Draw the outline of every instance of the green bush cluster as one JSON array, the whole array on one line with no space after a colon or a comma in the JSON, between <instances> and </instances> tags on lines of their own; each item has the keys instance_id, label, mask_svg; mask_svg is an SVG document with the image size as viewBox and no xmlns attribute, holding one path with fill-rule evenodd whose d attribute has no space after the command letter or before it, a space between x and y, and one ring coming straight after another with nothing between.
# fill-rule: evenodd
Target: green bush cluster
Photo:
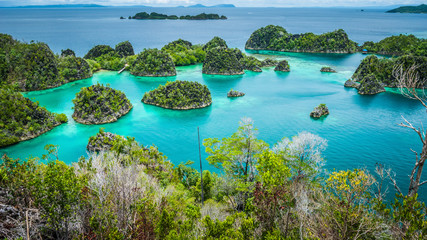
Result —
<instances>
[{"instance_id":1,"label":"green bush cluster","mask_svg":"<svg viewBox=\"0 0 427 240\"><path fill-rule=\"evenodd\" d=\"M109 85L105 86L98 83L89 87L84 87L76 94L76 98L73 99L74 107L73 106L74 112L72 116L77 122L87 124L98 124L111 122L115 121L123 115L129 112L132 107L131 103L123 92L110 88Z\"/></svg>"},{"instance_id":2,"label":"green bush cluster","mask_svg":"<svg viewBox=\"0 0 427 240\"><path fill-rule=\"evenodd\" d=\"M175 66L183 66L190 65L203 62L206 56L206 52L202 48L202 46L198 45L192 45L191 42L180 39L171 42L164 46L161 50L169 54L172 58Z\"/></svg>"},{"instance_id":3,"label":"green bush cluster","mask_svg":"<svg viewBox=\"0 0 427 240\"><path fill-rule=\"evenodd\" d=\"M75 53L74 51L70 49L65 49L67 50L61 50L61 57L74 56L75 58Z\"/></svg>"},{"instance_id":4,"label":"green bush cluster","mask_svg":"<svg viewBox=\"0 0 427 240\"><path fill-rule=\"evenodd\" d=\"M314 52L337 53L352 53L357 51L357 44L349 39L345 31L341 29L331 32L325 33L320 35L316 35L312 33L296 34L290 34L283 28L279 26L268 25L255 31L246 42L245 49L260 50L286 51L289 52Z\"/></svg>"},{"instance_id":5,"label":"green bush cluster","mask_svg":"<svg viewBox=\"0 0 427 240\"><path fill-rule=\"evenodd\" d=\"M210 14L202 13L197 15L191 16L193 15L187 15L178 17L177 15L170 15L162 14L154 12L149 13L145 12L140 12L131 17L129 15L129 19L144 19L161 20L168 19L175 20L179 19L184 20L219 20L219 19L223 20L227 19L227 17L223 15L219 16L218 14Z\"/></svg>"},{"instance_id":6,"label":"green bush cluster","mask_svg":"<svg viewBox=\"0 0 427 240\"><path fill-rule=\"evenodd\" d=\"M208 42L203 46L203 50L207 52L207 51L212 49L215 48L219 47L228 48L226 41L221 38L217 36L216 36Z\"/></svg>"},{"instance_id":7,"label":"green bush cluster","mask_svg":"<svg viewBox=\"0 0 427 240\"><path fill-rule=\"evenodd\" d=\"M138 54L135 60L130 63L130 73L137 76L156 76L154 77L163 76L176 76L176 71L174 63L170 55L163 51L159 50L155 48L156 49L144 49L144 51Z\"/></svg>"},{"instance_id":8,"label":"green bush cluster","mask_svg":"<svg viewBox=\"0 0 427 240\"><path fill-rule=\"evenodd\" d=\"M100 69L103 69L115 71L121 70L127 62L127 58L133 56L134 52L132 44L128 41L123 41L125 42L121 42L115 46L115 49L107 45L98 45L89 50L89 51L84 57L89 63L91 67L92 71L96 71Z\"/></svg>"},{"instance_id":9,"label":"green bush cluster","mask_svg":"<svg viewBox=\"0 0 427 240\"><path fill-rule=\"evenodd\" d=\"M33 102L27 98L23 97L21 93L16 92L9 88L1 88L0 93L0 147L2 147L35 137L67 121L65 114L60 114L52 113L40 106L37 102Z\"/></svg>"},{"instance_id":10,"label":"green bush cluster","mask_svg":"<svg viewBox=\"0 0 427 240\"><path fill-rule=\"evenodd\" d=\"M57 146L47 145L43 160L33 158L23 161L4 156L0 162L0 188L5 191L3 206L16 206L17 211L38 211L38 216L31 216L30 234L45 239L355 239L424 239L427 235L427 217L425 204L417 200L417 195L409 196L397 195L391 203L383 197L382 187L385 180L362 169L342 170L324 174L320 162L324 161L322 153L326 144L320 137L307 133L302 133L290 139L285 138L272 147L256 136L256 129L250 120L242 120L239 129L230 136L222 139L212 138L204 140L209 164L221 170L221 175L203 170L203 187L200 172L191 167L192 161L175 166L155 147L145 147L137 143L133 137L117 138L111 142L110 150L100 153L93 153L70 166L59 160ZM9 227L25 229L27 222L17 214L8 216L14 220ZM25 238L25 231L18 231L13 235L5 236L6 231L1 231L0 238Z\"/></svg>"},{"instance_id":11,"label":"green bush cluster","mask_svg":"<svg viewBox=\"0 0 427 240\"><path fill-rule=\"evenodd\" d=\"M208 50L205 60L203 64L202 73L205 74L230 75L237 75L244 74L244 69L239 59L241 53L240 50L226 48L224 47L215 47L217 48L212 48ZM240 54L235 54L239 52Z\"/></svg>"},{"instance_id":12,"label":"green bush cluster","mask_svg":"<svg viewBox=\"0 0 427 240\"><path fill-rule=\"evenodd\" d=\"M197 82L183 81L176 80L178 81L168 82L164 85L161 85L157 88L149 92L145 93L142 99L142 102L158 106L165 108L176 109L183 109L181 110L189 109L200 108L208 106L212 103L212 99L211 94L207 86L201 84Z\"/></svg>"},{"instance_id":13,"label":"green bush cluster","mask_svg":"<svg viewBox=\"0 0 427 240\"><path fill-rule=\"evenodd\" d=\"M91 68L89 64L85 59L79 57L71 56L73 55L69 55L67 56L62 56L57 59L58 63L59 76L66 82L70 82L74 81L91 77L93 75L92 72Z\"/></svg>"},{"instance_id":14,"label":"green bush cluster","mask_svg":"<svg viewBox=\"0 0 427 240\"><path fill-rule=\"evenodd\" d=\"M132 44L128 41L118 43L115 47L115 52L121 57L126 57L130 56L135 55L134 50Z\"/></svg>"},{"instance_id":15,"label":"green bush cluster","mask_svg":"<svg viewBox=\"0 0 427 240\"><path fill-rule=\"evenodd\" d=\"M365 49L369 52L381 54L386 55L403 55L412 54L418 56L427 56L427 39L418 38L411 34L407 35L399 34L401 35L388 37L376 43L369 41L364 43L359 49Z\"/></svg>"}]
</instances>

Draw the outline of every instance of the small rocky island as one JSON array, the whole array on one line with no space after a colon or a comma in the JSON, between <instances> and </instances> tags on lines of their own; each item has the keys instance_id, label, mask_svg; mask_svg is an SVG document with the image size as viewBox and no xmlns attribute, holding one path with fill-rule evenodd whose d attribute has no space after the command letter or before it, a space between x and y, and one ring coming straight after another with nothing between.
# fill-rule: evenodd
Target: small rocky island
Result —
<instances>
[{"instance_id":1,"label":"small rocky island","mask_svg":"<svg viewBox=\"0 0 427 240\"><path fill-rule=\"evenodd\" d=\"M207 54L203 66L202 70L203 74L220 75L240 75L244 74L244 69L237 56L234 50L229 48L221 47L216 47L218 48L213 48L207 51Z\"/></svg>"},{"instance_id":2,"label":"small rocky island","mask_svg":"<svg viewBox=\"0 0 427 240\"><path fill-rule=\"evenodd\" d=\"M227 94L227 97L232 98L237 97L241 97L245 95L245 93L233 90L232 88Z\"/></svg>"},{"instance_id":3,"label":"small rocky island","mask_svg":"<svg viewBox=\"0 0 427 240\"><path fill-rule=\"evenodd\" d=\"M0 147L3 147L34 138L50 130L59 125L68 121L68 120L65 114L58 114L49 112L46 108L39 106L38 102L33 102L29 99L25 97L20 93L7 88L0 88Z\"/></svg>"},{"instance_id":4,"label":"small rocky island","mask_svg":"<svg viewBox=\"0 0 427 240\"><path fill-rule=\"evenodd\" d=\"M322 117L323 116L329 115L329 111L326 105L327 104L320 104L319 106L315 107L313 111L310 113L310 117L317 119Z\"/></svg>"},{"instance_id":5,"label":"small rocky island","mask_svg":"<svg viewBox=\"0 0 427 240\"><path fill-rule=\"evenodd\" d=\"M132 105L123 92L113 89L108 86L104 86L98 83L97 85L93 85L89 87L83 87L76 95L77 98L73 99L74 107L74 112L72 116L75 121L85 124L101 124L115 122L122 116L128 113L132 109Z\"/></svg>"},{"instance_id":6,"label":"small rocky island","mask_svg":"<svg viewBox=\"0 0 427 240\"><path fill-rule=\"evenodd\" d=\"M324 66L326 67L322 67L320 71L323 72L336 73L336 70L335 70L330 67Z\"/></svg>"},{"instance_id":7,"label":"small rocky island","mask_svg":"<svg viewBox=\"0 0 427 240\"><path fill-rule=\"evenodd\" d=\"M157 88L151 91L144 94L142 101L147 104L158 106L164 108L178 110L186 110L206 107L212 104L212 99L211 94L207 86L201 84L197 82L185 81L178 81L168 82L164 85L161 85Z\"/></svg>"},{"instance_id":8,"label":"small rocky island","mask_svg":"<svg viewBox=\"0 0 427 240\"><path fill-rule=\"evenodd\" d=\"M274 71L285 72L290 72L290 68L289 63L285 60L283 60L279 62L275 68Z\"/></svg>"},{"instance_id":9,"label":"small rocky island","mask_svg":"<svg viewBox=\"0 0 427 240\"><path fill-rule=\"evenodd\" d=\"M209 14L203 13L196 15L186 15L178 17L177 15L170 15L162 14L154 12L149 13L145 12L140 12L131 17L129 15L129 19L148 20L164 20L168 19L173 20L220 20L226 20L227 18L226 16L222 15L221 16L217 14ZM122 16L120 19L124 19Z\"/></svg>"},{"instance_id":10,"label":"small rocky island","mask_svg":"<svg viewBox=\"0 0 427 240\"><path fill-rule=\"evenodd\" d=\"M156 49L145 49L144 51L138 54L135 61L130 64L130 72L132 75L139 76L157 77L174 76L176 75L176 71L174 63L172 59L169 54L160 50Z\"/></svg>"},{"instance_id":11,"label":"small rocky island","mask_svg":"<svg viewBox=\"0 0 427 240\"><path fill-rule=\"evenodd\" d=\"M87 150L90 152L94 152L107 151L111 149L113 145L114 142L118 140L125 140L126 138L120 135L114 134L109 132L105 132L103 128L100 128L99 132L95 136L91 136L89 139L87 146Z\"/></svg>"}]
</instances>

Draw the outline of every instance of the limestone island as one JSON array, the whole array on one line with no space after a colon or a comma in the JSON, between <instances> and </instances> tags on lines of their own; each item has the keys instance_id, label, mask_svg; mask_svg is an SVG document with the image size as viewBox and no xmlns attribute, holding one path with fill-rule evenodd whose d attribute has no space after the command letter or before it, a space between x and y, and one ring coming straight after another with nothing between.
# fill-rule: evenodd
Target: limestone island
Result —
<instances>
[{"instance_id":1,"label":"limestone island","mask_svg":"<svg viewBox=\"0 0 427 240\"><path fill-rule=\"evenodd\" d=\"M73 99L74 107L73 119L78 122L84 124L101 124L115 122L122 116L128 113L132 109L132 105L123 92L113 89L108 86L104 86L98 83L89 87L84 87L76 94L76 98Z\"/></svg>"},{"instance_id":2,"label":"limestone island","mask_svg":"<svg viewBox=\"0 0 427 240\"><path fill-rule=\"evenodd\" d=\"M266 50L286 52L302 52L325 53L353 53L358 50L356 42L350 40L345 31L341 29L331 32L325 33L320 35L316 35L312 33L294 34L289 33L281 26L268 25L259 29L252 33L252 34L245 44L245 49L254 50Z\"/></svg>"},{"instance_id":3,"label":"limestone island","mask_svg":"<svg viewBox=\"0 0 427 240\"><path fill-rule=\"evenodd\" d=\"M337 73L336 72L336 70L335 70L330 67L322 67L320 71L323 72Z\"/></svg>"},{"instance_id":4,"label":"limestone island","mask_svg":"<svg viewBox=\"0 0 427 240\"><path fill-rule=\"evenodd\" d=\"M375 53L383 55L401 56L410 54L420 56L426 56L427 54L427 39L423 38L418 38L411 34L407 35L403 34L387 37L383 39L378 42L367 41L361 46L359 48L360 52L363 49L370 53Z\"/></svg>"},{"instance_id":5,"label":"limestone island","mask_svg":"<svg viewBox=\"0 0 427 240\"><path fill-rule=\"evenodd\" d=\"M153 12L149 13L145 12L140 12L131 17L129 15L129 19L148 20L164 20L168 19L173 20L220 20L226 20L227 18L226 16L222 15L221 16L217 14L209 14L203 13L196 15L186 15L178 17L177 15L169 15ZM122 16L120 19L124 19Z\"/></svg>"},{"instance_id":6,"label":"limestone island","mask_svg":"<svg viewBox=\"0 0 427 240\"><path fill-rule=\"evenodd\" d=\"M176 71L175 66L173 61L169 54L160 50L156 49L145 49L144 51L138 54L135 60L130 65L130 74L137 76L162 77L169 76L176 76Z\"/></svg>"},{"instance_id":7,"label":"limestone island","mask_svg":"<svg viewBox=\"0 0 427 240\"><path fill-rule=\"evenodd\" d=\"M206 56L206 52L203 49L203 45L197 44L199 45L194 45L190 42L182 39L177 40L173 41L164 46L161 50L169 54L172 58L175 66L185 66L203 62Z\"/></svg>"},{"instance_id":8,"label":"limestone island","mask_svg":"<svg viewBox=\"0 0 427 240\"><path fill-rule=\"evenodd\" d=\"M277 65L279 61L275 60L276 59L267 58L262 61L261 62L261 67L273 67L277 66Z\"/></svg>"},{"instance_id":9,"label":"limestone island","mask_svg":"<svg viewBox=\"0 0 427 240\"><path fill-rule=\"evenodd\" d=\"M75 57L74 51L68 49L63 51L61 55L55 56L47 44L40 42L23 43L12 38L12 36L5 34L0 34L0 67L1 77L0 81L7 85L14 86L16 90L23 92L41 90L58 87L68 82L83 79L93 75L88 63L84 59Z\"/></svg>"},{"instance_id":10,"label":"limestone island","mask_svg":"<svg viewBox=\"0 0 427 240\"><path fill-rule=\"evenodd\" d=\"M373 54L364 58L350 79L345 82L344 87L352 87L358 89L358 93L371 95L383 92L385 91L385 87L394 88L399 87L397 80L393 74L393 69L397 66L403 66L404 70L414 65L418 66L416 72L421 79L427 79L427 56L419 56L407 55L394 58L379 58ZM424 83L420 84L419 88L427 88L427 81L424 81Z\"/></svg>"},{"instance_id":11,"label":"limestone island","mask_svg":"<svg viewBox=\"0 0 427 240\"><path fill-rule=\"evenodd\" d=\"M227 97L231 98L236 97L241 97L245 95L245 93L233 90L232 88L227 94Z\"/></svg>"},{"instance_id":12,"label":"limestone island","mask_svg":"<svg viewBox=\"0 0 427 240\"><path fill-rule=\"evenodd\" d=\"M168 82L164 85L161 85L157 88L151 91L144 94L142 101L147 104L158 106L164 108L178 110L186 110L206 107L212 104L212 99L211 94L207 86L201 84L197 82L185 81L176 80L178 81Z\"/></svg>"},{"instance_id":13,"label":"limestone island","mask_svg":"<svg viewBox=\"0 0 427 240\"><path fill-rule=\"evenodd\" d=\"M29 99L25 97L20 93L6 87L0 89L0 147L3 147L34 138L50 130L59 125L68 121L68 120L65 114L52 113L40 106L37 102L33 102Z\"/></svg>"},{"instance_id":14,"label":"limestone island","mask_svg":"<svg viewBox=\"0 0 427 240\"><path fill-rule=\"evenodd\" d=\"M386 12L387 13L427 13L427 5L423 4L422 4L418 6L404 6L393 9Z\"/></svg>"},{"instance_id":15,"label":"limestone island","mask_svg":"<svg viewBox=\"0 0 427 240\"><path fill-rule=\"evenodd\" d=\"M103 128L100 128L99 133L98 133L94 136L90 137L87 145L87 149L89 152L93 152L108 151L110 150L115 142L119 140L125 140L126 138L120 135L114 134L109 132L105 132Z\"/></svg>"},{"instance_id":16,"label":"limestone island","mask_svg":"<svg viewBox=\"0 0 427 240\"><path fill-rule=\"evenodd\" d=\"M320 104L319 106L315 107L313 111L310 113L310 117L317 119L322 117L323 116L329 115L329 111L326 105L327 104Z\"/></svg>"},{"instance_id":17,"label":"limestone island","mask_svg":"<svg viewBox=\"0 0 427 240\"><path fill-rule=\"evenodd\" d=\"M283 60L279 62L275 68L274 71L286 72L290 72L290 68L289 63L285 60Z\"/></svg>"},{"instance_id":18,"label":"limestone island","mask_svg":"<svg viewBox=\"0 0 427 240\"><path fill-rule=\"evenodd\" d=\"M244 74L244 70L242 65L235 54L234 50L227 48L222 47L218 47L208 50L207 53L206 58L203 64L202 72L203 74L220 75L240 75Z\"/></svg>"}]
</instances>

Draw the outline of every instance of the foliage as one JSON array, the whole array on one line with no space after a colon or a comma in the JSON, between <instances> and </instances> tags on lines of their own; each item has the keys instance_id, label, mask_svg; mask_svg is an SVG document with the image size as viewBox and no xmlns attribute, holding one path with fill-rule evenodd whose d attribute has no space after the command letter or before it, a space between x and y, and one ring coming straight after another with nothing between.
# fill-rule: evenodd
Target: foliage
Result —
<instances>
[{"instance_id":1,"label":"foliage","mask_svg":"<svg viewBox=\"0 0 427 240\"><path fill-rule=\"evenodd\" d=\"M73 99L74 107L73 106L74 112L72 116L76 121L86 124L97 124L113 122L130 111L132 106L124 93L118 90L111 89L108 85L104 86L98 83L98 84L88 87L84 87L76 94L76 98Z\"/></svg>"},{"instance_id":2,"label":"foliage","mask_svg":"<svg viewBox=\"0 0 427 240\"><path fill-rule=\"evenodd\" d=\"M404 196L400 194L396 194L392 208L391 215L395 223L395 227L397 231L396 237L403 239L424 239L427 235L427 211L425 203L417 201L418 195L416 194L413 196Z\"/></svg>"},{"instance_id":3,"label":"foliage","mask_svg":"<svg viewBox=\"0 0 427 240\"><path fill-rule=\"evenodd\" d=\"M115 51L114 49L107 45L96 45L88 51L88 53L83 57L86 59L90 59L94 60L96 58L101 56L105 54L112 53L116 52Z\"/></svg>"},{"instance_id":4,"label":"foliage","mask_svg":"<svg viewBox=\"0 0 427 240\"><path fill-rule=\"evenodd\" d=\"M200 108L208 106L212 103L212 99L211 94L207 86L201 84L197 82L183 81L176 80L178 81L168 82L164 85L161 85L157 88L149 92L144 94L142 101L143 103L159 106L164 108L188 110L189 109Z\"/></svg>"},{"instance_id":5,"label":"foliage","mask_svg":"<svg viewBox=\"0 0 427 240\"><path fill-rule=\"evenodd\" d=\"M226 43L222 38L216 36L207 43L203 46L203 50L207 52L208 51L215 48L219 47L224 48L228 48L227 44Z\"/></svg>"},{"instance_id":6,"label":"foliage","mask_svg":"<svg viewBox=\"0 0 427 240\"><path fill-rule=\"evenodd\" d=\"M134 50L132 44L128 41L118 43L115 47L115 52L121 57L127 57L133 55L134 55Z\"/></svg>"},{"instance_id":7,"label":"foliage","mask_svg":"<svg viewBox=\"0 0 427 240\"><path fill-rule=\"evenodd\" d=\"M235 75L244 74L243 67L236 55L235 50L221 47L217 47L219 48L214 48L207 51L206 59L203 64L202 72L205 74L230 75Z\"/></svg>"},{"instance_id":8,"label":"foliage","mask_svg":"<svg viewBox=\"0 0 427 240\"><path fill-rule=\"evenodd\" d=\"M398 87L397 79L393 75L393 69L398 65L402 65L404 71L414 65L418 66L416 73L419 75L420 79L427 79L427 57L423 56L419 56L407 55L389 59L387 58L379 58L375 55L371 55L364 58L350 79L353 81L362 83L360 87L364 87L364 83L370 83L373 81L378 85L382 85L386 87ZM377 80L365 81L371 79L375 79ZM370 75L372 76L367 79L366 78ZM424 85L427 86L427 80ZM369 89L373 87L368 86Z\"/></svg>"},{"instance_id":9,"label":"foliage","mask_svg":"<svg viewBox=\"0 0 427 240\"><path fill-rule=\"evenodd\" d=\"M176 76L176 71L175 66L173 61L169 54L160 50L156 49L144 49L144 51L138 54L136 60L130 64L130 70L131 74L138 76Z\"/></svg>"},{"instance_id":10,"label":"foliage","mask_svg":"<svg viewBox=\"0 0 427 240\"><path fill-rule=\"evenodd\" d=\"M312 33L296 34L290 34L283 28L279 26L268 25L255 31L247 41L245 47L246 49L259 50L288 51L286 52L315 52L338 53L354 53L357 49L357 43L350 40L344 30L340 29L332 32L325 33L320 35L316 35Z\"/></svg>"},{"instance_id":11,"label":"foliage","mask_svg":"<svg viewBox=\"0 0 427 240\"><path fill-rule=\"evenodd\" d=\"M61 57L63 57L74 56L75 58L75 53L74 51L70 49L65 49L67 50L61 50Z\"/></svg>"},{"instance_id":12,"label":"foliage","mask_svg":"<svg viewBox=\"0 0 427 240\"><path fill-rule=\"evenodd\" d=\"M95 72L100 70L101 69L101 65L97 62L95 60L89 59L85 59L86 61L89 65L92 72Z\"/></svg>"},{"instance_id":13,"label":"foliage","mask_svg":"<svg viewBox=\"0 0 427 240\"><path fill-rule=\"evenodd\" d=\"M203 62L206 56L206 52L202 48L200 45L193 45L189 42L181 39L171 42L164 46L161 50L167 53L172 57L173 61L176 66L182 66L194 64Z\"/></svg>"},{"instance_id":14,"label":"foliage","mask_svg":"<svg viewBox=\"0 0 427 240\"><path fill-rule=\"evenodd\" d=\"M376 43L368 41L363 44L360 48L365 49L369 52L387 55L398 55L398 56L402 55L413 54L417 56L427 56L427 40L422 38L418 38L411 34L407 35L400 34L395 36L388 37Z\"/></svg>"},{"instance_id":15,"label":"foliage","mask_svg":"<svg viewBox=\"0 0 427 240\"><path fill-rule=\"evenodd\" d=\"M290 67L288 62L286 61L288 60L283 60L279 62L275 68L274 71L288 72L290 71Z\"/></svg>"},{"instance_id":16,"label":"foliage","mask_svg":"<svg viewBox=\"0 0 427 240\"><path fill-rule=\"evenodd\" d=\"M119 56L119 54L115 52L110 52L105 54L104 54L96 58L95 59L102 69L117 71L121 69L125 66L126 63L126 59Z\"/></svg>"},{"instance_id":17,"label":"foliage","mask_svg":"<svg viewBox=\"0 0 427 240\"><path fill-rule=\"evenodd\" d=\"M82 79L88 78L92 76L92 72L90 66L86 60L82 58L69 55L70 56L63 56L59 58L58 59L58 66L59 74L62 79L67 82L70 82Z\"/></svg>"},{"instance_id":18,"label":"foliage","mask_svg":"<svg viewBox=\"0 0 427 240\"><path fill-rule=\"evenodd\" d=\"M48 111L43 107L39 106L38 102L33 102L29 99L22 96L22 94L7 88L0 89L0 113L0 147L9 145L38 136L48 131L64 122L67 122L67 118L65 115L61 114L52 113Z\"/></svg>"}]
</instances>

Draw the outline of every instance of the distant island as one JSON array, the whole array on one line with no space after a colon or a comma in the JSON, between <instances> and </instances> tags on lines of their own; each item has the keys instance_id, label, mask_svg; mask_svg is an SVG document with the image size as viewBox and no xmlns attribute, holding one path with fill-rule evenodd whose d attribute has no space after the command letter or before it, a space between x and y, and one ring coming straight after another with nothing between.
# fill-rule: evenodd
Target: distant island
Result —
<instances>
[{"instance_id":1,"label":"distant island","mask_svg":"<svg viewBox=\"0 0 427 240\"><path fill-rule=\"evenodd\" d=\"M404 6L400 7L387 11L387 13L427 13L427 6L426 4L422 4L418 6Z\"/></svg>"},{"instance_id":2,"label":"distant island","mask_svg":"<svg viewBox=\"0 0 427 240\"><path fill-rule=\"evenodd\" d=\"M176 20L180 19L181 20L226 20L227 18L226 16L222 15L221 16L217 14L210 14L202 13L194 16L188 15L178 17L177 15L169 15L152 12L150 14L146 12L140 12L136 14L133 17L129 16L129 19L133 19L144 20L148 19L149 20L163 20L167 19ZM120 17L120 19L124 19L124 17Z\"/></svg>"}]
</instances>

